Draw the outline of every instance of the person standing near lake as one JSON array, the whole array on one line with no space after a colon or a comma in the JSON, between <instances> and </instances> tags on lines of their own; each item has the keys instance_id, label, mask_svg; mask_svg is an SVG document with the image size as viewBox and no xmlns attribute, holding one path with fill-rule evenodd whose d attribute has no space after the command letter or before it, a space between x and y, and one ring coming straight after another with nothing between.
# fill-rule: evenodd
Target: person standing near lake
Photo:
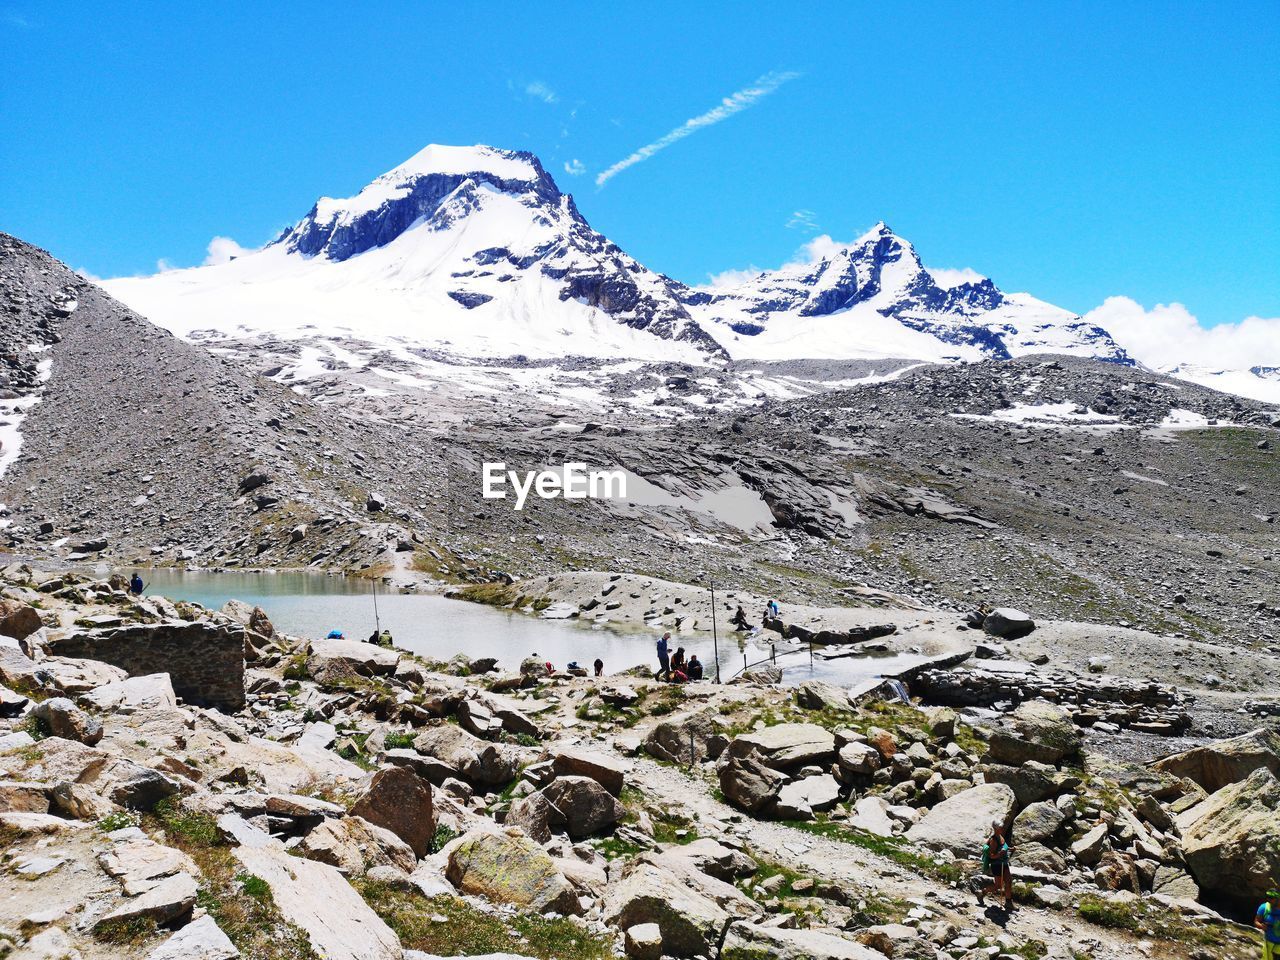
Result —
<instances>
[{"instance_id":1,"label":"person standing near lake","mask_svg":"<svg viewBox=\"0 0 1280 960\"><path fill-rule=\"evenodd\" d=\"M1280 960L1280 889L1268 889L1266 901L1260 905L1255 915L1254 926L1263 932L1262 953L1263 960Z\"/></svg>"},{"instance_id":2,"label":"person standing near lake","mask_svg":"<svg viewBox=\"0 0 1280 960\"><path fill-rule=\"evenodd\" d=\"M668 632L663 634L657 642L656 648L660 666L659 676L665 680L669 674L670 670L669 647L670 633Z\"/></svg>"}]
</instances>

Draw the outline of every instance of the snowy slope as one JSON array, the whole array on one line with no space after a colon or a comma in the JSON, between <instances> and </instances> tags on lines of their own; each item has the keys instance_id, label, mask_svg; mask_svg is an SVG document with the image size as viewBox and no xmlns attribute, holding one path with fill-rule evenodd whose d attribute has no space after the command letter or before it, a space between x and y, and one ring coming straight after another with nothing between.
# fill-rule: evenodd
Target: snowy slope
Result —
<instances>
[{"instance_id":1,"label":"snowy slope","mask_svg":"<svg viewBox=\"0 0 1280 960\"><path fill-rule=\"evenodd\" d=\"M485 148L430 147L347 199L321 198L303 220L267 247L224 264L105 282L108 291L151 319L185 337L208 340L259 337L339 339L444 349L463 356L616 357L704 362L722 353L671 293L671 282L641 266L589 226L532 155Z\"/></svg>"},{"instance_id":2,"label":"snowy slope","mask_svg":"<svg viewBox=\"0 0 1280 960\"><path fill-rule=\"evenodd\" d=\"M431 145L348 198L320 198L308 213L270 245L226 263L103 282L109 293L183 337L248 355L289 383L329 376L346 368L438 383L462 364L507 364L511 358L671 362L715 367L730 359L968 362L1052 352L1127 364L1135 363L1104 329L1027 294L1007 293L979 275L936 275L924 267L913 246L881 223L849 246L814 261L760 273L733 287L689 287L647 268L593 229L533 154L483 147ZM1247 396L1276 400L1280 387L1274 373L1200 370L1183 364L1174 375Z\"/></svg>"},{"instance_id":3,"label":"snowy slope","mask_svg":"<svg viewBox=\"0 0 1280 960\"><path fill-rule=\"evenodd\" d=\"M1050 352L1092 357L1130 365L1132 361L1103 329L1026 294L1003 294L989 279L979 277L960 282L940 281L923 266L912 245L896 235L883 222L849 246L820 261L765 272L736 287L701 288L684 296L694 316L736 357L788 359L893 356L924 359L969 361Z\"/></svg>"}]
</instances>

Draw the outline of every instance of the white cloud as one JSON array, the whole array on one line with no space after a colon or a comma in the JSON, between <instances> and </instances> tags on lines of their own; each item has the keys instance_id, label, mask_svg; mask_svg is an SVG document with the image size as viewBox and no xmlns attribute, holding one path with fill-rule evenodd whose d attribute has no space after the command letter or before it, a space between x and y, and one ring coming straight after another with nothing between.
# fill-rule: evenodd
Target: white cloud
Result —
<instances>
[{"instance_id":1,"label":"white cloud","mask_svg":"<svg viewBox=\"0 0 1280 960\"><path fill-rule=\"evenodd\" d=\"M925 267L932 276L940 288L947 289L967 283L975 283L987 278L971 268L966 267L958 269L950 268Z\"/></svg>"},{"instance_id":2,"label":"white cloud","mask_svg":"<svg viewBox=\"0 0 1280 960\"><path fill-rule=\"evenodd\" d=\"M552 88L542 81L536 80L527 84L524 89L525 93L530 96L538 99L548 104L555 104L558 100L558 96Z\"/></svg>"},{"instance_id":3,"label":"white cloud","mask_svg":"<svg viewBox=\"0 0 1280 960\"><path fill-rule=\"evenodd\" d=\"M209 243L207 249L207 255L202 265L206 266L221 264L253 251L243 247L231 238L223 236L215 236Z\"/></svg>"},{"instance_id":4,"label":"white cloud","mask_svg":"<svg viewBox=\"0 0 1280 960\"><path fill-rule=\"evenodd\" d=\"M1149 311L1127 296L1108 297L1102 305L1085 314L1083 319L1107 330L1117 342L1142 363L1155 368L1190 362L1202 367L1244 369L1256 365L1280 365L1280 318L1248 317L1239 322L1206 327L1181 304L1158 304Z\"/></svg>"},{"instance_id":5,"label":"white cloud","mask_svg":"<svg viewBox=\"0 0 1280 960\"><path fill-rule=\"evenodd\" d=\"M845 242L837 241L827 234L822 234L806 242L784 266L813 263L833 257L841 251L853 246L853 241Z\"/></svg>"},{"instance_id":6,"label":"white cloud","mask_svg":"<svg viewBox=\"0 0 1280 960\"><path fill-rule=\"evenodd\" d=\"M715 288L723 288L734 287L754 278L762 272L760 268L754 266L750 266L744 269L731 269L713 274L708 274L708 286Z\"/></svg>"},{"instance_id":7,"label":"white cloud","mask_svg":"<svg viewBox=\"0 0 1280 960\"><path fill-rule=\"evenodd\" d=\"M806 232L814 232L820 228L816 221L816 216L815 212L807 209L801 209L793 212L791 216L786 223L786 227L790 229L800 229Z\"/></svg>"},{"instance_id":8,"label":"white cloud","mask_svg":"<svg viewBox=\"0 0 1280 960\"><path fill-rule=\"evenodd\" d=\"M718 106L698 116L692 118L657 140L638 149L627 157L604 170L596 178L596 187L601 187L611 178L703 128L716 124L748 108L762 98L770 94L783 84L800 76L797 72L771 72L759 78L752 84L724 98Z\"/></svg>"},{"instance_id":9,"label":"white cloud","mask_svg":"<svg viewBox=\"0 0 1280 960\"><path fill-rule=\"evenodd\" d=\"M576 176L585 173L587 168L581 161L575 158L564 163L564 169L567 174Z\"/></svg>"},{"instance_id":10,"label":"white cloud","mask_svg":"<svg viewBox=\"0 0 1280 960\"><path fill-rule=\"evenodd\" d=\"M161 258L156 261L156 273L166 273L180 268L175 267L167 258Z\"/></svg>"},{"instance_id":11,"label":"white cloud","mask_svg":"<svg viewBox=\"0 0 1280 960\"><path fill-rule=\"evenodd\" d=\"M103 278L83 268L74 268L75 273L84 279L92 283L97 284L101 282Z\"/></svg>"}]
</instances>

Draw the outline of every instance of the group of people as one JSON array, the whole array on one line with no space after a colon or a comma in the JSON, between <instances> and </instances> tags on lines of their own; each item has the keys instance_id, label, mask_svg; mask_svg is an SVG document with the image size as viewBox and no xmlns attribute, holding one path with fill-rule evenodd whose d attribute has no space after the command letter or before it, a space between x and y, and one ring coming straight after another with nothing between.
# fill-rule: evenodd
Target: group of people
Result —
<instances>
[{"instance_id":1,"label":"group of people","mask_svg":"<svg viewBox=\"0 0 1280 960\"><path fill-rule=\"evenodd\" d=\"M681 683L702 680L704 676L704 668L695 653L687 658L683 647L677 648L673 655L670 651L670 633L666 631L657 642L657 651L659 663L659 677L670 682Z\"/></svg>"},{"instance_id":2,"label":"group of people","mask_svg":"<svg viewBox=\"0 0 1280 960\"><path fill-rule=\"evenodd\" d=\"M743 606L739 605L730 621L731 625L740 631L746 631L752 628ZM761 620L762 625L767 624L768 620L778 618L780 614L780 608L776 600L770 599L765 606Z\"/></svg>"}]
</instances>

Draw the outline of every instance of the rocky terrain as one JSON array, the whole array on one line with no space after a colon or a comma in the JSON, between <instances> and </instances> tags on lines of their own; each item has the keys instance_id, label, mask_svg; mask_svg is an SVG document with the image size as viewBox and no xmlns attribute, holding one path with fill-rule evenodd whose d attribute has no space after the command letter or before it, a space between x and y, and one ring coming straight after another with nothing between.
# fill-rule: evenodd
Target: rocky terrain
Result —
<instances>
[{"instance_id":1,"label":"rocky terrain","mask_svg":"<svg viewBox=\"0 0 1280 960\"><path fill-rule=\"evenodd\" d=\"M889 378L838 387L868 368L835 363L781 364L769 378L823 378L824 390L788 400L754 399L750 406L716 404L717 385L763 376L761 366L729 368L714 377L678 364L640 366L606 384L614 398L603 407L535 389L513 365L505 389L477 391L447 375L437 391L374 392L343 374L293 390L253 373L245 356L218 356L159 331L38 250L7 238L0 245L0 289L15 353L11 390L25 406L2 450L12 461L1 480L9 549L29 555L206 566L305 566L421 580L476 582L577 570L614 569L833 606L887 590L945 610L1011 602L1036 617L1069 620L1152 633L1184 650L1197 643L1275 653L1280 565L1273 547L1280 469L1280 410L1129 367L1073 358L1031 358L952 366L896 366ZM573 461L629 471L629 501L532 500L523 511L479 497L485 460L525 469ZM1172 665L1178 681L1256 694L1266 677L1231 669L1230 653Z\"/></svg>"},{"instance_id":2,"label":"rocky terrain","mask_svg":"<svg viewBox=\"0 0 1280 960\"><path fill-rule=\"evenodd\" d=\"M1274 824L1280 804L1280 735L1267 727L1139 765L1099 753L1084 735L1105 718L1054 690L993 708L930 706L943 684L911 703L816 682L780 689L764 671L732 684L655 682L647 666L597 679L548 672L539 661L505 665L463 656L439 664L373 645L282 636L263 611L232 601L221 611L126 595L123 583L11 564L0 578L0 824L0 955L16 958L416 958L490 953L545 958L657 957L1008 960L1015 958L1240 958L1257 954L1252 932L1226 918L1243 915L1279 868ZM1016 906L975 900L978 846L993 819L1011 824ZM223 672L243 684L191 685L198 649L242 652ZM157 647L182 649L168 672L129 673L118 665ZM981 626L989 648L1028 628L1013 612L993 612Z\"/></svg>"}]
</instances>

